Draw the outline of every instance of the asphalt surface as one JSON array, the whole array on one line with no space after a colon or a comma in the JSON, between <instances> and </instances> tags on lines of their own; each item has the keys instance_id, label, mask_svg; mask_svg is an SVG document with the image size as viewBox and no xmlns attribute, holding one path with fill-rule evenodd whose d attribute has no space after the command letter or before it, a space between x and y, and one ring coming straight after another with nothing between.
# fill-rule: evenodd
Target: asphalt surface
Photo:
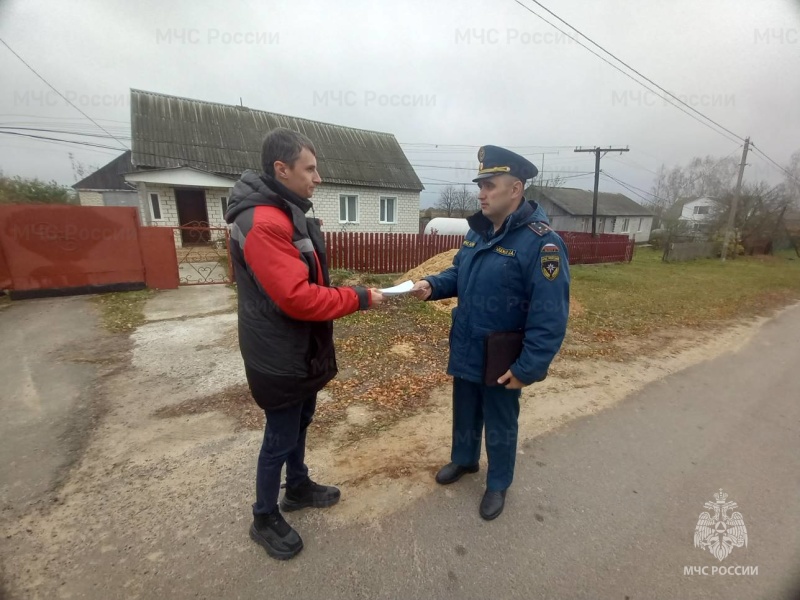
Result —
<instances>
[{"instance_id":1,"label":"asphalt surface","mask_svg":"<svg viewBox=\"0 0 800 600\"><path fill-rule=\"evenodd\" d=\"M0 506L7 518L9 512L19 513L57 487L80 452L89 430L93 413L92 392L96 369L92 362L74 362L69 359L72 349L106 336L97 326L97 316L86 297L67 298L32 300L14 303L0 312L0 338L3 348L0 363L0 466Z\"/></svg>"},{"instance_id":2,"label":"asphalt surface","mask_svg":"<svg viewBox=\"0 0 800 600\"><path fill-rule=\"evenodd\" d=\"M518 458L515 482L509 493L505 512L495 521L483 522L477 513L485 473L469 476L450 487L455 494L433 494L375 527L328 531L319 527L301 529L307 548L288 564L250 555L205 577L201 595L234 598L428 598L691 599L796 599L800 590L800 345L800 307L795 307L768 323L741 351L708 361L649 386L612 409L584 418L529 443ZM721 562L692 543L698 517L721 487L738 506L748 531L747 548L737 548ZM734 575L711 574L713 566L734 568ZM735 567L757 567L757 574L736 575ZM166 585L158 591L185 597L178 587ZM697 567L698 574L684 575L685 568Z\"/></svg>"},{"instance_id":3,"label":"asphalt surface","mask_svg":"<svg viewBox=\"0 0 800 600\"><path fill-rule=\"evenodd\" d=\"M800 307L793 307L766 324L745 347L652 384L612 408L568 424L522 445L505 511L496 521L484 522L478 514L485 470L435 492L370 526L356 525L333 528L321 511L305 510L287 516L304 537L305 550L292 561L277 562L247 538L248 521L231 518L242 510L235 496L223 510L187 510L182 528L189 532L164 549L165 563L154 570L136 573L102 555L73 557L94 566L91 576L72 583L73 597L337 599L478 598L797 600L800 582ZM20 500L51 485L69 459L71 438L85 434L85 422L69 416L91 396L91 366L52 359L78 335L94 335L89 308L76 298L74 303L40 304L29 314L24 304L0 312L0 340L25 340L25 351L6 353L1 368L4 419L0 419L0 450L15 464L2 466L3 493L15 492ZM698 517L721 487L738 506L747 528L748 544L721 561L692 543ZM143 532L120 530L113 535L134 540ZM27 473L30 481L8 488L8 481L23 481L17 473ZM230 493L222 477L218 492L220 499ZM720 566L734 574L718 574Z\"/></svg>"}]
</instances>

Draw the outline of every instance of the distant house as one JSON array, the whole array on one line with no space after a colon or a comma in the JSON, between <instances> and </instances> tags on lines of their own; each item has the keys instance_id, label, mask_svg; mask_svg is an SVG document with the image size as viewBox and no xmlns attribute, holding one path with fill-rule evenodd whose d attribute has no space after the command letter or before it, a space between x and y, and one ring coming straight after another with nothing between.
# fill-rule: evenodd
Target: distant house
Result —
<instances>
[{"instance_id":1,"label":"distant house","mask_svg":"<svg viewBox=\"0 0 800 600\"><path fill-rule=\"evenodd\" d=\"M715 202L714 198L706 197L701 197L697 198L679 198L667 211L665 216L667 220L680 221L686 224L689 230L701 233L707 233L711 226Z\"/></svg>"},{"instance_id":2,"label":"distant house","mask_svg":"<svg viewBox=\"0 0 800 600\"><path fill-rule=\"evenodd\" d=\"M127 151L90 175L81 180L72 186L78 193L80 204L86 206L129 206L138 207L139 203L137 190L135 185L125 180L125 175L133 171L133 166L131 162L131 151Z\"/></svg>"},{"instance_id":3,"label":"distant house","mask_svg":"<svg viewBox=\"0 0 800 600\"><path fill-rule=\"evenodd\" d=\"M284 127L306 134L315 144L319 172L323 181L313 196L315 216L323 220L323 229L328 231L391 232L419 232L419 197L423 187L394 135L335 125L232 105L220 104L131 89L131 121L132 149L75 185L81 205L108 205L122 201L119 192L134 193L136 202L125 196L127 205L138 205L142 223L146 225L177 226L196 224L214 227L226 226L223 218L232 187L242 172L248 169L260 171L261 144L265 133L276 127ZM178 245L204 241L193 232L185 231L175 239Z\"/></svg>"},{"instance_id":4,"label":"distant house","mask_svg":"<svg viewBox=\"0 0 800 600\"><path fill-rule=\"evenodd\" d=\"M553 228L558 231L592 232L593 191L559 187L549 188L530 187L526 192L526 198L536 200L547 214ZM623 194L599 192L598 197L597 222L596 227L597 233L624 234L638 242L645 242L649 240L653 219L653 213Z\"/></svg>"}]
</instances>

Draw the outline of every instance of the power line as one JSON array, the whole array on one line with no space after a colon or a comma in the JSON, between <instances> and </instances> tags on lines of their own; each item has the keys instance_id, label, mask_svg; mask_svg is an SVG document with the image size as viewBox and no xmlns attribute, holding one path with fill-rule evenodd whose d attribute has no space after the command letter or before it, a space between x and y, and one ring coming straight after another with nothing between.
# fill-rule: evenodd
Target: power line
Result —
<instances>
[{"instance_id":1,"label":"power line","mask_svg":"<svg viewBox=\"0 0 800 600\"><path fill-rule=\"evenodd\" d=\"M638 190L650 195L657 200L661 200L667 203L667 200L659 197L655 195L640 188L635 188L632 184L628 184L612 176L604 170L601 170L600 174L622 186L632 193L636 195L646 202L651 204L652 200L646 198L636 191L634 190Z\"/></svg>"},{"instance_id":2,"label":"power line","mask_svg":"<svg viewBox=\"0 0 800 600\"><path fill-rule=\"evenodd\" d=\"M392 162L388 161L369 161L353 159L331 158L322 157L322 160L329 162L352 163L406 167L408 166L419 169L443 169L447 170L477 172L476 168L426 164ZM114 150L119 150L112 146L80 140L71 140L11 131L4 131L0 126L0 135L12 135L52 142L58 142ZM136 151L137 156L148 156L154 158L161 158L187 162L202 163L209 166L228 168L234 171L241 171L243 166L208 160L191 160L183 156L175 156L150 152ZM182 144L185 146L216 150L228 150L224 147L199 144ZM550 170L549 173L563 173L576 174L572 170Z\"/></svg>"},{"instance_id":3,"label":"power line","mask_svg":"<svg viewBox=\"0 0 800 600\"><path fill-rule=\"evenodd\" d=\"M658 94L649 87L628 73L606 59L581 42L580 40L576 39L560 28L537 13L532 9L524 4L519 0L515 0L513 1L549 25L565 35L594 55L630 79L651 92ZM672 102L668 99L660 96L664 100L680 110L708 128L731 141L734 141L727 135L714 128L706 122L702 121L695 116L685 110L680 106ZM743 139L735 134L732 134L739 140ZM581 35L579 31L573 27L573 29ZM604 50L607 54L611 54Z\"/></svg>"},{"instance_id":4,"label":"power line","mask_svg":"<svg viewBox=\"0 0 800 600\"><path fill-rule=\"evenodd\" d=\"M73 135L88 137L105 138L109 137L101 134L85 132L66 130L26 127L10 126L0 125L0 130L15 129L13 130L31 131L47 133L55 133ZM5 133L5 131L0 131L0 132Z\"/></svg>"},{"instance_id":5,"label":"power line","mask_svg":"<svg viewBox=\"0 0 800 600\"><path fill-rule=\"evenodd\" d=\"M575 31L586 39L595 46L650 83L694 112L701 116L728 133L741 140L741 136L739 136L688 104L650 79L618 57L595 42L586 35L554 13L537 0L531 0L554 17Z\"/></svg>"},{"instance_id":6,"label":"power line","mask_svg":"<svg viewBox=\"0 0 800 600\"><path fill-rule=\"evenodd\" d=\"M17 132L7 131L0 131L0 134L5 135L12 135L54 142L69 143L73 144L106 149L119 151L119 149L112 146L83 141L77 141L62 139Z\"/></svg>"},{"instance_id":7,"label":"power line","mask_svg":"<svg viewBox=\"0 0 800 600\"><path fill-rule=\"evenodd\" d=\"M792 180L796 183L800 184L800 180L799 180L789 171L780 165L775 161L758 148L751 142L750 145L758 154L762 156L779 169L785 174Z\"/></svg>"},{"instance_id":8,"label":"power line","mask_svg":"<svg viewBox=\"0 0 800 600\"><path fill-rule=\"evenodd\" d=\"M31 118L53 119L58 120L72 120L74 121L78 119L71 117L65 117L45 115L37 115L15 114L0 114L0 118L14 117ZM122 121L110 119L104 119L98 118L97 121L105 121L111 123L118 123L129 126L129 121Z\"/></svg>"},{"instance_id":9,"label":"power line","mask_svg":"<svg viewBox=\"0 0 800 600\"><path fill-rule=\"evenodd\" d=\"M0 37L0 42L7 47L9 51L13 54L32 72L49 87L83 115L98 127L119 143L125 150L130 149L110 133L103 127L62 94L32 67L1 38Z\"/></svg>"},{"instance_id":10,"label":"power line","mask_svg":"<svg viewBox=\"0 0 800 600\"><path fill-rule=\"evenodd\" d=\"M474 150L480 148L482 145L462 144L445 144L425 143L403 142L398 142L402 146L432 146L436 148L461 148L465 150ZM560 148L565 149L572 148L575 146L557 145L543 145L539 146L535 145L529 145L527 146L505 146L505 148L510 149L541 148L549 149L550 148Z\"/></svg>"}]
</instances>

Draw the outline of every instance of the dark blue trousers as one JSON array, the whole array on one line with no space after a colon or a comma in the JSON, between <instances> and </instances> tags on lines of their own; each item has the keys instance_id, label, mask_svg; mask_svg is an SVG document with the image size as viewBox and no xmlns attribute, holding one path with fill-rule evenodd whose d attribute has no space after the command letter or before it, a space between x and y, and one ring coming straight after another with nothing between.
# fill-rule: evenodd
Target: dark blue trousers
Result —
<instances>
[{"instance_id":1,"label":"dark blue trousers","mask_svg":"<svg viewBox=\"0 0 800 600\"><path fill-rule=\"evenodd\" d=\"M488 458L487 491L502 491L509 487L513 479L518 435L518 421L521 390L509 390L502 386L487 386L454 377L453 388L453 432L451 461L462 466L477 465L480 460L482 432L485 424L486 449Z\"/></svg>"},{"instance_id":2,"label":"dark blue trousers","mask_svg":"<svg viewBox=\"0 0 800 600\"><path fill-rule=\"evenodd\" d=\"M288 487L296 487L308 478L308 469L304 462L307 429L312 420L316 405L316 393L302 402L288 408L277 410L266 410L266 423L264 436L258 460L256 479L256 502L253 506L254 515L268 514L276 509L280 490L282 467L286 463L286 483Z\"/></svg>"}]
</instances>

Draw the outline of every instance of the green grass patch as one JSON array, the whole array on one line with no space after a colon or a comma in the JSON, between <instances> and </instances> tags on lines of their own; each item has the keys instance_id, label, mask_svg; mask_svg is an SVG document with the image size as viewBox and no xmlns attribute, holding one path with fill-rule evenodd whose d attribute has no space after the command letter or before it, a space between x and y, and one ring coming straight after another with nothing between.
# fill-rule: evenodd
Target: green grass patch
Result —
<instances>
[{"instance_id":1,"label":"green grass patch","mask_svg":"<svg viewBox=\"0 0 800 600\"><path fill-rule=\"evenodd\" d=\"M97 296L93 300L98 306L101 312L102 323L107 330L116 333L126 333L132 331L145 322L144 311L144 306L147 300L157 292L147 289L139 291L112 293Z\"/></svg>"},{"instance_id":2,"label":"green grass patch","mask_svg":"<svg viewBox=\"0 0 800 600\"><path fill-rule=\"evenodd\" d=\"M359 285L367 287L373 287L382 288L394 286L394 282L401 274L381 274L363 273L349 270L339 269L331 269L330 274L331 286L350 286Z\"/></svg>"},{"instance_id":3,"label":"green grass patch","mask_svg":"<svg viewBox=\"0 0 800 600\"><path fill-rule=\"evenodd\" d=\"M579 334L592 334L596 336L625 334L642 335L657 329L672 327L700 328L739 318L764 314L800 298L800 261L788 253L782 253L777 256L741 257L723 263L718 259L703 259L685 262L665 263L661 261L661 252L643 248L636 251L632 262L628 264L576 265L571 268L572 282L571 292L578 305L570 320L570 329Z\"/></svg>"}]
</instances>

